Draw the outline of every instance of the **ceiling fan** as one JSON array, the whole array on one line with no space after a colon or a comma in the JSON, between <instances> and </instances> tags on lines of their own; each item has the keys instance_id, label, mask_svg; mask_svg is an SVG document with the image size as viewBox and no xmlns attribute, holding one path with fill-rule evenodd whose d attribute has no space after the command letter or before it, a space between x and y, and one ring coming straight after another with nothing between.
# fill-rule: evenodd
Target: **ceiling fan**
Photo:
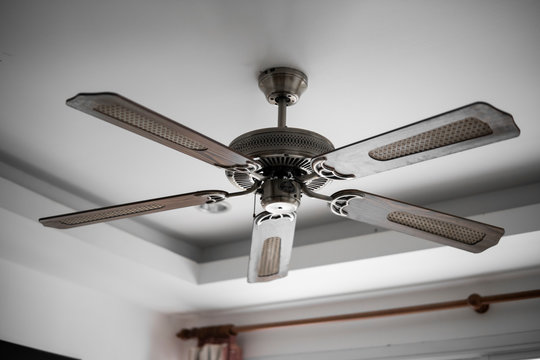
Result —
<instances>
[{"instance_id":1,"label":"ceiling fan","mask_svg":"<svg viewBox=\"0 0 540 360\"><path fill-rule=\"evenodd\" d=\"M307 87L307 76L299 70L285 67L277 67L264 70L257 81L268 102L278 106L278 126L251 131L234 139L228 147L117 94L111 93L81 93L67 100L67 105L218 167L223 168L228 179L242 191L231 193L218 190L207 190L43 218L39 220L45 226L63 229L185 207L216 203L228 198L254 193L259 194L261 204L265 211L254 217L252 242L248 270L248 282L258 282L276 279L287 275L292 248L297 209L303 195L328 202L331 210L336 215L405 233L421 238L476 253L496 245L504 233L502 228L431 210L358 190L343 190L329 196L315 192L330 181L353 179L465 150L518 136L520 132L511 115L482 102L478 102L336 149L328 139L312 131L286 126L286 108L295 104Z\"/></svg>"}]
</instances>

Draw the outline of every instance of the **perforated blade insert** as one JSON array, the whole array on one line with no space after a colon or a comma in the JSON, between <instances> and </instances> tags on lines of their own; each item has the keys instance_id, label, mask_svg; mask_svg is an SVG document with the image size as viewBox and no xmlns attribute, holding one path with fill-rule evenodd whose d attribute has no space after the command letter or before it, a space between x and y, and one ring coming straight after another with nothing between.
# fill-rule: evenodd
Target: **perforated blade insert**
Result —
<instances>
[{"instance_id":1,"label":"perforated blade insert","mask_svg":"<svg viewBox=\"0 0 540 360\"><path fill-rule=\"evenodd\" d=\"M470 117L419 134L414 136L385 145L369 151L369 156L376 160L384 161L393 159L430 150L435 149L492 134L493 132L489 125L476 118Z\"/></svg>"},{"instance_id":2,"label":"perforated blade insert","mask_svg":"<svg viewBox=\"0 0 540 360\"><path fill-rule=\"evenodd\" d=\"M208 149L198 142L193 140L162 124L156 122L138 113L117 104L107 105L102 104L95 107L94 110L106 115L134 126L135 127L148 132L169 141L192 150L202 151Z\"/></svg>"},{"instance_id":3,"label":"perforated blade insert","mask_svg":"<svg viewBox=\"0 0 540 360\"><path fill-rule=\"evenodd\" d=\"M463 226L424 216L417 215L401 211L396 211L388 214L387 219L392 222L403 225L429 233L451 239L466 244L472 245L476 244L484 239L486 235L485 232L477 231L469 227Z\"/></svg>"},{"instance_id":4,"label":"perforated blade insert","mask_svg":"<svg viewBox=\"0 0 540 360\"><path fill-rule=\"evenodd\" d=\"M107 209L95 212L67 217L59 221L63 224L72 226L75 225L82 225L88 223L92 223L98 221L111 220L115 218L124 217L132 215L137 215L148 212L154 210L163 208L165 206L158 204L153 204L141 205L137 206L112 209Z\"/></svg>"},{"instance_id":5,"label":"perforated blade insert","mask_svg":"<svg viewBox=\"0 0 540 360\"><path fill-rule=\"evenodd\" d=\"M259 264L258 276L263 277L272 276L278 274L280 266L281 244L281 237L270 237L265 240L263 244L261 258Z\"/></svg>"}]
</instances>

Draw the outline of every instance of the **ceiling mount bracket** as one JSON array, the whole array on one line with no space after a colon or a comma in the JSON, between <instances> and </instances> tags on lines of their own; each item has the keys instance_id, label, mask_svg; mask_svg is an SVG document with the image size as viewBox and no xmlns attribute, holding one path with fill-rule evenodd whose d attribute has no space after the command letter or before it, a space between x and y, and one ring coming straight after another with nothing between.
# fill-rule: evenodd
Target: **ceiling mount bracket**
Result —
<instances>
[{"instance_id":1,"label":"ceiling mount bracket","mask_svg":"<svg viewBox=\"0 0 540 360\"><path fill-rule=\"evenodd\" d=\"M259 87L264 94L269 104L278 105L284 98L287 106L295 105L302 94L307 88L307 75L301 71L293 68L285 67L274 67L265 70L260 73L258 80Z\"/></svg>"}]
</instances>

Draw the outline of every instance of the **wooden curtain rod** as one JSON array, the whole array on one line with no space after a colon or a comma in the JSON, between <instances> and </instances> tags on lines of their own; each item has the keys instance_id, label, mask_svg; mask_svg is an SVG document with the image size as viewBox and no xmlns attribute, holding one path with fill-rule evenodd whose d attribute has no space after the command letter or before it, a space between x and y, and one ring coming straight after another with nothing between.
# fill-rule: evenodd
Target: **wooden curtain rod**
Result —
<instances>
[{"instance_id":1,"label":"wooden curtain rod","mask_svg":"<svg viewBox=\"0 0 540 360\"><path fill-rule=\"evenodd\" d=\"M540 289L527 291L487 296L484 297L477 294L472 294L466 299L404 307L349 314L276 322L239 326L235 326L230 324L188 329L182 329L176 336L184 340L198 337L200 343L206 339L225 338L239 333L273 328L341 321L346 321L402 315L442 310L446 310L466 307L470 307L478 313L485 313L489 308L490 304L503 302L523 300L535 298L540 298Z\"/></svg>"}]
</instances>

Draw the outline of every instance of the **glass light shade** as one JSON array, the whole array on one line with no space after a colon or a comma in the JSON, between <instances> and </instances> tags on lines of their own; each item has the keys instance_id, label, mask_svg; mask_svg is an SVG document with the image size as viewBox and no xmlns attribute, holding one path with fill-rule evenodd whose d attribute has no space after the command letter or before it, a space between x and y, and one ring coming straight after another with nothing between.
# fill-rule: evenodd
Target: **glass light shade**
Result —
<instances>
[{"instance_id":1,"label":"glass light shade","mask_svg":"<svg viewBox=\"0 0 540 360\"><path fill-rule=\"evenodd\" d=\"M267 212L263 212L255 217L253 224L253 228L252 241L248 269L248 282L252 283L257 282L264 282L284 277L287 275L292 251L296 219L296 213L280 214L274 214Z\"/></svg>"}]
</instances>

